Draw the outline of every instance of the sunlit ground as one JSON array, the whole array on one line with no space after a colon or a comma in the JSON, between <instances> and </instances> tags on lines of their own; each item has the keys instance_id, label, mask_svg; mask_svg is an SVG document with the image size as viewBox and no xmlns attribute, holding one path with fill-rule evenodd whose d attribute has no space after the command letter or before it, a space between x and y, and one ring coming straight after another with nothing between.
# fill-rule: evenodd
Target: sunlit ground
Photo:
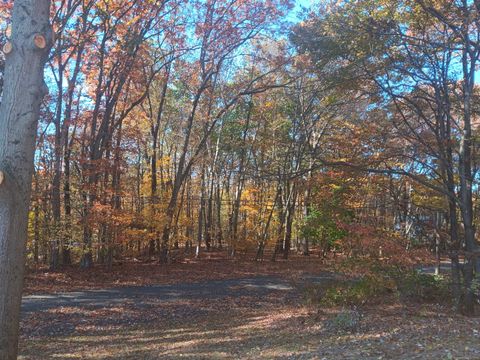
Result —
<instances>
[{"instance_id":1,"label":"sunlit ground","mask_svg":"<svg viewBox=\"0 0 480 360\"><path fill-rule=\"evenodd\" d=\"M191 310L184 313L176 308L163 318L132 317L132 324L125 322L117 326L111 325L104 317L115 316L118 311L99 313L86 312L85 319L79 319L74 332L67 336L58 335L50 336L36 335L22 338L20 359L202 359L424 359L480 359L480 320L438 315L436 307L409 309L395 306L378 311L374 309L364 310L358 328L353 331L338 329L332 326L332 320L341 309L322 311L285 305L273 300L270 309L264 301L257 310L252 302L242 305L239 301L231 306L223 306L219 303L204 304L209 309L198 315L191 307L201 308L203 304L196 302L182 305ZM149 318L148 324L141 323Z\"/></svg>"}]
</instances>

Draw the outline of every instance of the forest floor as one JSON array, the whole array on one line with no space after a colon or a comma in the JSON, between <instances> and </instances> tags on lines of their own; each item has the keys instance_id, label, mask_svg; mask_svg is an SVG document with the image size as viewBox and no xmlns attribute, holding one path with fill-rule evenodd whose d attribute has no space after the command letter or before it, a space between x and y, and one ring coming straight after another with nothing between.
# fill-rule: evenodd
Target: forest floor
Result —
<instances>
[{"instance_id":1,"label":"forest floor","mask_svg":"<svg viewBox=\"0 0 480 360\"><path fill-rule=\"evenodd\" d=\"M73 269L55 273L39 270L32 272L27 276L26 291L22 307L20 359L277 359L480 359L480 319L461 317L442 305L393 303L351 309L308 306L305 301L305 288L311 284L334 279L340 276L331 272L333 266L315 257L287 261L254 263L250 261L232 261L213 254L198 261L191 259L165 268L155 264L127 263L116 266L112 272L95 270L83 272ZM341 326L342 315L354 316L355 327Z\"/></svg>"}]
</instances>

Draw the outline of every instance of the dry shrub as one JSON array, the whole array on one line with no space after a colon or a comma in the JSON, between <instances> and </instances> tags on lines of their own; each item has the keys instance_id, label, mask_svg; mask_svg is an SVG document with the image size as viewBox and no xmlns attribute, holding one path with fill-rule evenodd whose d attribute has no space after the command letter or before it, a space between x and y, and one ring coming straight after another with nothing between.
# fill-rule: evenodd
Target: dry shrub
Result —
<instances>
[{"instance_id":1,"label":"dry shrub","mask_svg":"<svg viewBox=\"0 0 480 360\"><path fill-rule=\"evenodd\" d=\"M347 230L349 235L340 241L339 245L345 255L349 258L359 258L380 260L384 263L389 264L406 266L420 263L427 264L434 262L431 254L427 249L417 248L409 248L409 241L397 233L374 228L375 227L371 226L354 223L352 224L343 224L342 226Z\"/></svg>"}]
</instances>

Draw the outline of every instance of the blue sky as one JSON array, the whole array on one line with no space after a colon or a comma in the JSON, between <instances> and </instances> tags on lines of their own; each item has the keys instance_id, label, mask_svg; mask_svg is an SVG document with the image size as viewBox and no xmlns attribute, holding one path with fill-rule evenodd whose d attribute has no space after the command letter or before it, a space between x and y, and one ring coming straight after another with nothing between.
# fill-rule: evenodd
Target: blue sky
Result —
<instances>
[{"instance_id":1,"label":"blue sky","mask_svg":"<svg viewBox=\"0 0 480 360\"><path fill-rule=\"evenodd\" d=\"M312 5L316 2L318 2L318 0L297 0L296 2L297 6L303 6L308 7Z\"/></svg>"},{"instance_id":2,"label":"blue sky","mask_svg":"<svg viewBox=\"0 0 480 360\"><path fill-rule=\"evenodd\" d=\"M322 0L296 0L295 3L295 7L289 17L291 17L293 21L298 20L298 18L297 18L301 9L304 8L308 8L312 7L315 3L318 3Z\"/></svg>"},{"instance_id":3,"label":"blue sky","mask_svg":"<svg viewBox=\"0 0 480 360\"><path fill-rule=\"evenodd\" d=\"M299 9L302 7L309 8L315 4L320 2L320 0L297 0L295 1L296 5L296 8Z\"/></svg>"}]
</instances>

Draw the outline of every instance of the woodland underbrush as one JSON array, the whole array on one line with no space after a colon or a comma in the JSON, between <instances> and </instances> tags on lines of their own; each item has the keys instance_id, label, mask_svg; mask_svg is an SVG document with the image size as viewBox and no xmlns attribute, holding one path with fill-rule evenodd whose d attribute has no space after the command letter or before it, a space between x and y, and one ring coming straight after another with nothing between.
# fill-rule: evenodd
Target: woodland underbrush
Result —
<instances>
[{"instance_id":1,"label":"woodland underbrush","mask_svg":"<svg viewBox=\"0 0 480 360\"><path fill-rule=\"evenodd\" d=\"M305 286L303 290L303 295L305 303L310 306L327 307L341 306L346 307L357 307L382 304L407 303L415 303L419 304L426 303L432 304L451 305L450 286L450 278L446 275L433 275L424 273L414 268L398 265L390 265L377 261L366 262L362 261L362 275L358 277L351 275L342 278ZM347 259L344 265L353 263L352 259Z\"/></svg>"}]
</instances>

